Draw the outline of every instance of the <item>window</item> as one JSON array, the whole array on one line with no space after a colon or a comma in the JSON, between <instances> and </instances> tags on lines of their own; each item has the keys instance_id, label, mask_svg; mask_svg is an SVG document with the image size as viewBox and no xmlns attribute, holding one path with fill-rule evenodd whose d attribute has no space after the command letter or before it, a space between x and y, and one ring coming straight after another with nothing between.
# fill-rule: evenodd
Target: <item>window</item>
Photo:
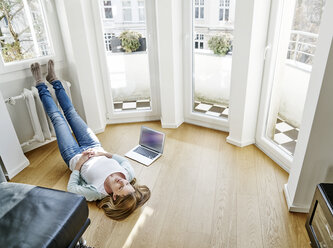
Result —
<instances>
[{"instance_id":1,"label":"window","mask_svg":"<svg viewBox=\"0 0 333 248\"><path fill-rule=\"evenodd\" d=\"M203 19L204 17L204 0L195 0L195 18L198 19Z\"/></svg>"},{"instance_id":2,"label":"window","mask_svg":"<svg viewBox=\"0 0 333 248\"><path fill-rule=\"evenodd\" d=\"M219 9L219 21L227 21L225 22L229 21L229 16L230 4L230 0L220 0Z\"/></svg>"},{"instance_id":3,"label":"window","mask_svg":"<svg viewBox=\"0 0 333 248\"><path fill-rule=\"evenodd\" d=\"M139 17L139 21L145 21L145 13L144 0L138 0L138 9Z\"/></svg>"},{"instance_id":4,"label":"window","mask_svg":"<svg viewBox=\"0 0 333 248\"><path fill-rule=\"evenodd\" d=\"M195 39L195 43L194 45L195 49L204 49L204 34L196 34Z\"/></svg>"},{"instance_id":5,"label":"window","mask_svg":"<svg viewBox=\"0 0 333 248\"><path fill-rule=\"evenodd\" d=\"M1 37L0 42L1 56L5 64L44 56L48 56L53 54L52 49L48 35L44 16L40 0L32 0L28 1L24 0L19 0L13 1L9 0L4 4L0 4L0 33Z\"/></svg>"},{"instance_id":6,"label":"window","mask_svg":"<svg viewBox=\"0 0 333 248\"><path fill-rule=\"evenodd\" d=\"M123 21L132 21L132 16L131 1L124 0L123 2L122 0L123 16Z\"/></svg>"},{"instance_id":7,"label":"window","mask_svg":"<svg viewBox=\"0 0 333 248\"><path fill-rule=\"evenodd\" d=\"M112 38L114 35L114 33L104 33L104 37L106 49L106 51L112 51L112 46L111 44Z\"/></svg>"},{"instance_id":8,"label":"window","mask_svg":"<svg viewBox=\"0 0 333 248\"><path fill-rule=\"evenodd\" d=\"M103 1L104 11L104 17L107 19L113 19L112 5L111 0L109 1Z\"/></svg>"}]
</instances>

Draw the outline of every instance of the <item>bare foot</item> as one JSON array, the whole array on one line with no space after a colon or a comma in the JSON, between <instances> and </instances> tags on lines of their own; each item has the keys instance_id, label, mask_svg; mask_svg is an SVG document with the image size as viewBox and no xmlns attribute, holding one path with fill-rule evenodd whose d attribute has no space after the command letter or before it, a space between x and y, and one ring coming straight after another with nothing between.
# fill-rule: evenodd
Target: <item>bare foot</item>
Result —
<instances>
[{"instance_id":1,"label":"bare foot","mask_svg":"<svg viewBox=\"0 0 333 248\"><path fill-rule=\"evenodd\" d=\"M31 64L31 71L33 76L35 80L35 85L37 85L43 82L42 75L40 67L40 64L38 63L35 63Z\"/></svg>"},{"instance_id":2,"label":"bare foot","mask_svg":"<svg viewBox=\"0 0 333 248\"><path fill-rule=\"evenodd\" d=\"M51 83L56 80L58 80L58 79L55 73L54 68L54 62L53 60L49 60L48 63L48 73L46 77L46 80L50 83Z\"/></svg>"}]
</instances>

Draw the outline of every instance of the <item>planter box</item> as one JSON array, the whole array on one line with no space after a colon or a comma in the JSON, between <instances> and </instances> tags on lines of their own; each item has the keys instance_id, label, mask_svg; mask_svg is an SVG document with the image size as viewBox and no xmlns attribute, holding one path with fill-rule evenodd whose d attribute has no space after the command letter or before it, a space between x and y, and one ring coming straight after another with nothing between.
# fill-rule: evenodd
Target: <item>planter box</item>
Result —
<instances>
[{"instance_id":1,"label":"planter box","mask_svg":"<svg viewBox=\"0 0 333 248\"><path fill-rule=\"evenodd\" d=\"M124 51L121 46L121 41L120 39L116 37L112 37L111 44L111 48L113 53L115 53L124 52Z\"/></svg>"},{"instance_id":2,"label":"planter box","mask_svg":"<svg viewBox=\"0 0 333 248\"><path fill-rule=\"evenodd\" d=\"M146 51L146 38L139 38L140 46L137 51Z\"/></svg>"}]
</instances>

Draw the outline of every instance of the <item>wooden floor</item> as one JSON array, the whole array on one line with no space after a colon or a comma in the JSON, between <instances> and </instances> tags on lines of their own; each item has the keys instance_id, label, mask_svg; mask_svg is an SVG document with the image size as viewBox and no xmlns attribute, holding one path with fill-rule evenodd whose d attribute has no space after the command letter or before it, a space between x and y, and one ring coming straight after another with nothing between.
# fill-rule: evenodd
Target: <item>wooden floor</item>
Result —
<instances>
[{"instance_id":1,"label":"wooden floor","mask_svg":"<svg viewBox=\"0 0 333 248\"><path fill-rule=\"evenodd\" d=\"M196 126L185 124L176 129L162 129L159 122L149 122L143 124L166 133L164 155L148 168L132 161L139 183L148 185L152 192L151 199L124 222L113 221L105 216L102 210L98 209L94 203L89 203L91 223L84 236L90 246L97 248L122 247L146 248L157 247L196 247L200 248L213 247L262 247L267 248L310 247L305 225L306 215L288 212L283 193L283 185L287 182L288 174L257 148L252 145L242 149L226 143L226 133ZM26 154L31 164L15 177L12 181L65 190L70 173L60 156L56 141ZM108 125L106 131L98 136L105 149L113 153L124 154L138 143L140 128L142 123Z\"/></svg>"}]
</instances>

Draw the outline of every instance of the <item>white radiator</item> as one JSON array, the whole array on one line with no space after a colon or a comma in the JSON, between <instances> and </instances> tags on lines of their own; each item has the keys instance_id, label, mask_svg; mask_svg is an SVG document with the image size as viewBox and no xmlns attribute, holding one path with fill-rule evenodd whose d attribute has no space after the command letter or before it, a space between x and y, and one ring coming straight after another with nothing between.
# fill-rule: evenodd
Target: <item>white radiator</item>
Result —
<instances>
[{"instance_id":1,"label":"white radiator","mask_svg":"<svg viewBox=\"0 0 333 248\"><path fill-rule=\"evenodd\" d=\"M24 100L26 104L34 134L32 138L21 143L21 145L23 152L27 152L55 140L56 138L55 131L52 124L43 107L43 105L39 97L37 88L33 86L31 90L25 89L23 91L20 95L12 97L5 99L5 102L14 106L17 100ZM66 92L71 100L70 86L72 85L66 81L62 81L63 86ZM55 93L51 85L48 84L50 93L61 111L61 107L56 99Z\"/></svg>"}]
</instances>

